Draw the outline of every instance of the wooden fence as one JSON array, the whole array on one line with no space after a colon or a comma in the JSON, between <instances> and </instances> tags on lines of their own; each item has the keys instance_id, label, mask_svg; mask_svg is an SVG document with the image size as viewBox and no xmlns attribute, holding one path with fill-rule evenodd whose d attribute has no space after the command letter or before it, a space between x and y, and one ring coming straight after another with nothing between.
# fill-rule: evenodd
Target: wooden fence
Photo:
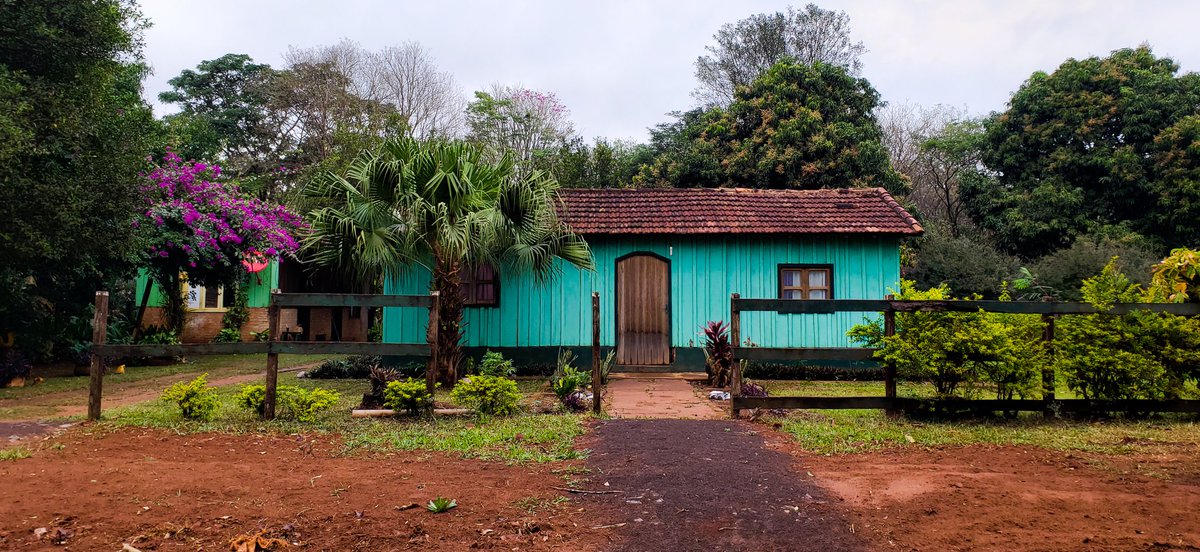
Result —
<instances>
[{"instance_id":1,"label":"wooden fence","mask_svg":"<svg viewBox=\"0 0 1200 552\"><path fill-rule=\"evenodd\" d=\"M1041 315L1044 325L1043 338L1049 347L1053 346L1055 320L1058 316L1092 314L1119 315L1140 311L1156 312L1184 316L1200 316L1200 304L1127 303L1114 305L1110 310L1100 310L1087 303L1054 303L986 300L960 301L895 300L890 296L883 300L834 300L744 299L734 292L731 297L730 339L734 347L731 398L731 416L737 418L743 409L884 409L891 415L900 411L931 407L987 412L1008 411L1041 411L1048 417L1057 412L1094 412L1117 411L1142 412L1200 412L1200 400L1099 400L1055 398L1056 373L1053 365L1044 366L1042 372L1042 400L1011 400L921 399L896 397L896 366L884 363L885 393L883 397L742 397L741 390L743 377L740 360L775 361L862 361L874 359L875 349L853 347L841 348L786 348L742 347L740 313L751 311L769 311L781 314L828 314L838 312L879 312L883 314L884 334L890 336L896 334L895 314L918 312L984 312Z\"/></svg>"},{"instance_id":2,"label":"wooden fence","mask_svg":"<svg viewBox=\"0 0 1200 552\"><path fill-rule=\"evenodd\" d=\"M283 353L310 354L342 354L399 355L429 358L430 367L437 366L438 292L425 296L349 294L285 294L275 290L271 293L268 311L268 340L264 342L216 343L167 345L119 345L106 343L109 293L105 291L97 291L93 324L93 343L90 376L88 418L94 420L100 417L105 357L144 356L191 356L225 354L266 354L265 396L263 414L264 419L274 419L278 373L278 354ZM426 308L430 311L427 340L425 345L364 342L344 342L280 341L280 310L293 307L403 307ZM426 388L433 393L435 370L426 369Z\"/></svg>"}]
</instances>

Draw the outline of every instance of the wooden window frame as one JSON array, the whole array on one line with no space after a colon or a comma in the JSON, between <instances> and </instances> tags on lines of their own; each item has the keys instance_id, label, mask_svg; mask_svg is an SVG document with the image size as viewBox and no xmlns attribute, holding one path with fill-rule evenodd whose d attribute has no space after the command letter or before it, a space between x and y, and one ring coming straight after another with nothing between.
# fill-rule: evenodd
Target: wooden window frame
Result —
<instances>
[{"instance_id":1,"label":"wooden window frame","mask_svg":"<svg viewBox=\"0 0 1200 552\"><path fill-rule=\"evenodd\" d=\"M208 291L205 286L198 286L194 287L188 282L185 279L182 284L185 297L185 310L189 312L225 312L230 308L224 304L226 299L224 286L217 286L217 307L204 307L205 301ZM194 291L196 294L198 307L194 307L190 305L190 295Z\"/></svg>"},{"instance_id":2,"label":"wooden window frame","mask_svg":"<svg viewBox=\"0 0 1200 552\"><path fill-rule=\"evenodd\" d=\"M464 307L477 308L498 308L500 304L500 294L501 288L500 273L495 266L491 266L492 280L477 280L476 266L467 265L460 273L460 285L464 298ZM481 302L476 297L477 285L493 285L492 301Z\"/></svg>"},{"instance_id":3,"label":"wooden window frame","mask_svg":"<svg viewBox=\"0 0 1200 552\"><path fill-rule=\"evenodd\" d=\"M794 290L798 288L794 287L785 287L784 282L784 273L787 271L802 271L801 284L800 290L804 299L809 299L808 272L822 270L826 272L827 286L822 288L812 288L815 289L823 289L827 291L827 297L824 299L831 299L835 298L834 282L833 278L834 272L832 264L779 264L777 268L777 297L783 300L785 290Z\"/></svg>"}]
</instances>

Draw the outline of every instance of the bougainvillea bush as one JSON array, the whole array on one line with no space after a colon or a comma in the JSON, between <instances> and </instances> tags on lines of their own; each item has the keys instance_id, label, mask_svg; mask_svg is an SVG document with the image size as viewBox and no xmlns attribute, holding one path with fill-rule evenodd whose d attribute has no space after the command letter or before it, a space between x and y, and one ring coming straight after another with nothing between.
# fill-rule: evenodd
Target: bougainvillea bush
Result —
<instances>
[{"instance_id":1,"label":"bougainvillea bush","mask_svg":"<svg viewBox=\"0 0 1200 552\"><path fill-rule=\"evenodd\" d=\"M158 284L165 290L180 290L182 276L195 285L232 285L246 273L242 260L251 257L275 259L298 250L297 234L303 227L302 218L283 206L269 203L243 193L235 183L220 181L220 166L185 160L169 151L160 166L146 175L145 196L149 205L143 215L133 222L134 227L145 232L149 241L144 264ZM182 322L182 297L175 293L168 293L171 325L177 329Z\"/></svg>"}]
</instances>

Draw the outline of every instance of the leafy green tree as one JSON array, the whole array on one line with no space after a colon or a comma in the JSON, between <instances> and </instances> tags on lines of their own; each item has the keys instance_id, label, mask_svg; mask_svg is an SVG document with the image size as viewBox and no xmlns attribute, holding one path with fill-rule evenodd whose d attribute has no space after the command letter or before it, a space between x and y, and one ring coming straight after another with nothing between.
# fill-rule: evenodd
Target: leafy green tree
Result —
<instances>
[{"instance_id":1,"label":"leafy green tree","mask_svg":"<svg viewBox=\"0 0 1200 552\"><path fill-rule=\"evenodd\" d=\"M612 141L598 137L590 147L577 137L563 144L555 156L547 159L545 169L553 174L564 188L610 188L631 186L635 178L642 166L652 161L652 154L648 145L620 140Z\"/></svg>"},{"instance_id":2,"label":"leafy green tree","mask_svg":"<svg viewBox=\"0 0 1200 552\"><path fill-rule=\"evenodd\" d=\"M961 192L973 220L994 233L1002 248L1031 259L1071 244L1076 236L1121 227L1169 244L1200 231L1187 205L1190 156L1179 150L1196 144L1188 121L1200 103L1200 74L1179 74L1179 66L1169 58L1155 57L1148 46L1114 51L1108 58L1068 59L1052 73L1034 73L1012 97L1007 110L986 120L982 162L999 176L993 180L985 179L964 183Z\"/></svg>"},{"instance_id":3,"label":"leafy green tree","mask_svg":"<svg viewBox=\"0 0 1200 552\"><path fill-rule=\"evenodd\" d=\"M658 124L650 130L650 150L652 160L642 165L634 179L635 185L653 187L716 187L721 184L723 172L711 144L701 139L710 121L718 117L722 112L717 109L696 108L685 112L671 112L676 121Z\"/></svg>"},{"instance_id":4,"label":"leafy green tree","mask_svg":"<svg viewBox=\"0 0 1200 552\"><path fill-rule=\"evenodd\" d=\"M492 160L512 155L519 173L544 167L547 158L553 157L559 147L573 139L575 132L566 107L554 94L520 87L497 87L490 92L476 91L474 100L467 105L467 120L470 131L467 139L482 146Z\"/></svg>"},{"instance_id":5,"label":"leafy green tree","mask_svg":"<svg viewBox=\"0 0 1200 552\"><path fill-rule=\"evenodd\" d=\"M1200 243L1200 113L1181 118L1156 136L1152 150L1153 171L1156 178L1149 183L1150 193L1158 201L1151 222L1154 226L1156 234L1165 245L1182 245Z\"/></svg>"},{"instance_id":6,"label":"leafy green tree","mask_svg":"<svg viewBox=\"0 0 1200 552\"><path fill-rule=\"evenodd\" d=\"M290 104L279 106L283 83L281 73L266 64L256 64L249 55L229 53L219 58L200 62L195 70L187 69L168 81L174 89L158 94L161 101L180 105L180 112L166 117L167 128L174 132L170 141L175 143L186 159L209 159L218 161L229 176L238 179L248 190L265 199L278 200L289 187L280 170L284 165L286 156L297 149L302 130Z\"/></svg>"},{"instance_id":7,"label":"leafy green tree","mask_svg":"<svg viewBox=\"0 0 1200 552\"><path fill-rule=\"evenodd\" d=\"M1145 285L1149 283L1150 269L1160 258L1153 249L1129 239L1123 240L1105 236L1085 235L1078 238L1071 245L1044 256L1033 263L1029 268L1038 283L1059 300L1070 301L1082 301L1081 284L1087 279L1100 273L1109 262L1116 258L1117 268L1130 276L1134 283Z\"/></svg>"},{"instance_id":8,"label":"leafy green tree","mask_svg":"<svg viewBox=\"0 0 1200 552\"><path fill-rule=\"evenodd\" d=\"M1015 274L1020 265L1018 258L997 250L987 239L979 236L966 236L954 237L944 230L935 227L930 229L914 242L914 255L910 256L910 265L904 268L905 277L913 280L919 289L929 289L944 285L958 295L977 295L993 299L1001 293L1003 282Z\"/></svg>"},{"instance_id":9,"label":"leafy green tree","mask_svg":"<svg viewBox=\"0 0 1200 552\"><path fill-rule=\"evenodd\" d=\"M555 209L557 182L549 175L535 170L518 177L512 156L505 155L496 163L487 162L482 147L462 142L420 142L410 138L394 138L357 158L343 175L330 173L310 184L305 194L325 205L308 213L312 231L303 244L318 265L332 267L355 281L367 284L395 275L413 265L423 265L431 271L430 289L440 292L438 350L442 365L435 367L439 381L452 383L461 352L463 295L460 289L461 270L472 263L487 262L506 270L529 270L541 278L554 276L560 259L586 269L593 268L591 253L585 241L559 222Z\"/></svg>"},{"instance_id":10,"label":"leafy green tree","mask_svg":"<svg viewBox=\"0 0 1200 552\"><path fill-rule=\"evenodd\" d=\"M845 67L849 73L857 75L861 70L860 56L867 51L862 43L850 40L849 17L845 12L826 10L809 3L802 11L789 7L786 12L757 14L732 24L726 24L714 35L715 45L706 47L708 54L696 60L696 77L700 83L693 95L710 106L726 106L731 102L738 87L748 85L773 65L785 58L791 58L803 64L823 63Z\"/></svg>"},{"instance_id":11,"label":"leafy green tree","mask_svg":"<svg viewBox=\"0 0 1200 552\"><path fill-rule=\"evenodd\" d=\"M141 60L142 32L147 24L131 1L111 0L83 2L48 0L37 2L0 2L0 125L0 333L15 332L20 346L40 357L51 354L54 341L83 338L64 330L72 317L83 317L96 289L113 289L117 283L131 278L134 258L140 247L128 224L141 207L138 176L161 132L141 94L141 84L147 70Z\"/></svg>"},{"instance_id":12,"label":"leafy green tree","mask_svg":"<svg viewBox=\"0 0 1200 552\"><path fill-rule=\"evenodd\" d=\"M217 153L230 160L258 156L264 148L264 143L273 140L267 121L268 84L274 73L269 65L254 63L250 55L229 53L219 58L200 62L195 70L187 69L168 81L174 90L159 93L159 100L180 105L182 116L200 118L220 139L219 150L197 159L211 158Z\"/></svg>"},{"instance_id":13,"label":"leafy green tree","mask_svg":"<svg viewBox=\"0 0 1200 552\"><path fill-rule=\"evenodd\" d=\"M774 65L749 86L738 89L733 103L710 120L701 139L711 145L723 171L722 184L763 188L801 188L805 189L878 186L898 194L905 191L905 182L891 166L874 112L880 103L879 95L867 80L851 76L843 67L823 63L803 64L787 59Z\"/></svg>"}]
</instances>

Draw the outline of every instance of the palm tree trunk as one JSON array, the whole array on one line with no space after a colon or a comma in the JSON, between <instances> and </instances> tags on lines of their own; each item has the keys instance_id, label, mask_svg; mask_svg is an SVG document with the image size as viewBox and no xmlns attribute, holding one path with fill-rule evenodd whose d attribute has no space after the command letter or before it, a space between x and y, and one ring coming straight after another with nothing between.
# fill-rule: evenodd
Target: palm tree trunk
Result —
<instances>
[{"instance_id":1,"label":"palm tree trunk","mask_svg":"<svg viewBox=\"0 0 1200 552\"><path fill-rule=\"evenodd\" d=\"M438 338L435 346L438 352L439 366L433 367L436 381L446 386L452 386L457 381L457 369L463 359L462 340L462 323L463 307L465 300L461 289L460 266L456 261L438 258L434 272L434 289L439 292L438 327Z\"/></svg>"}]
</instances>

